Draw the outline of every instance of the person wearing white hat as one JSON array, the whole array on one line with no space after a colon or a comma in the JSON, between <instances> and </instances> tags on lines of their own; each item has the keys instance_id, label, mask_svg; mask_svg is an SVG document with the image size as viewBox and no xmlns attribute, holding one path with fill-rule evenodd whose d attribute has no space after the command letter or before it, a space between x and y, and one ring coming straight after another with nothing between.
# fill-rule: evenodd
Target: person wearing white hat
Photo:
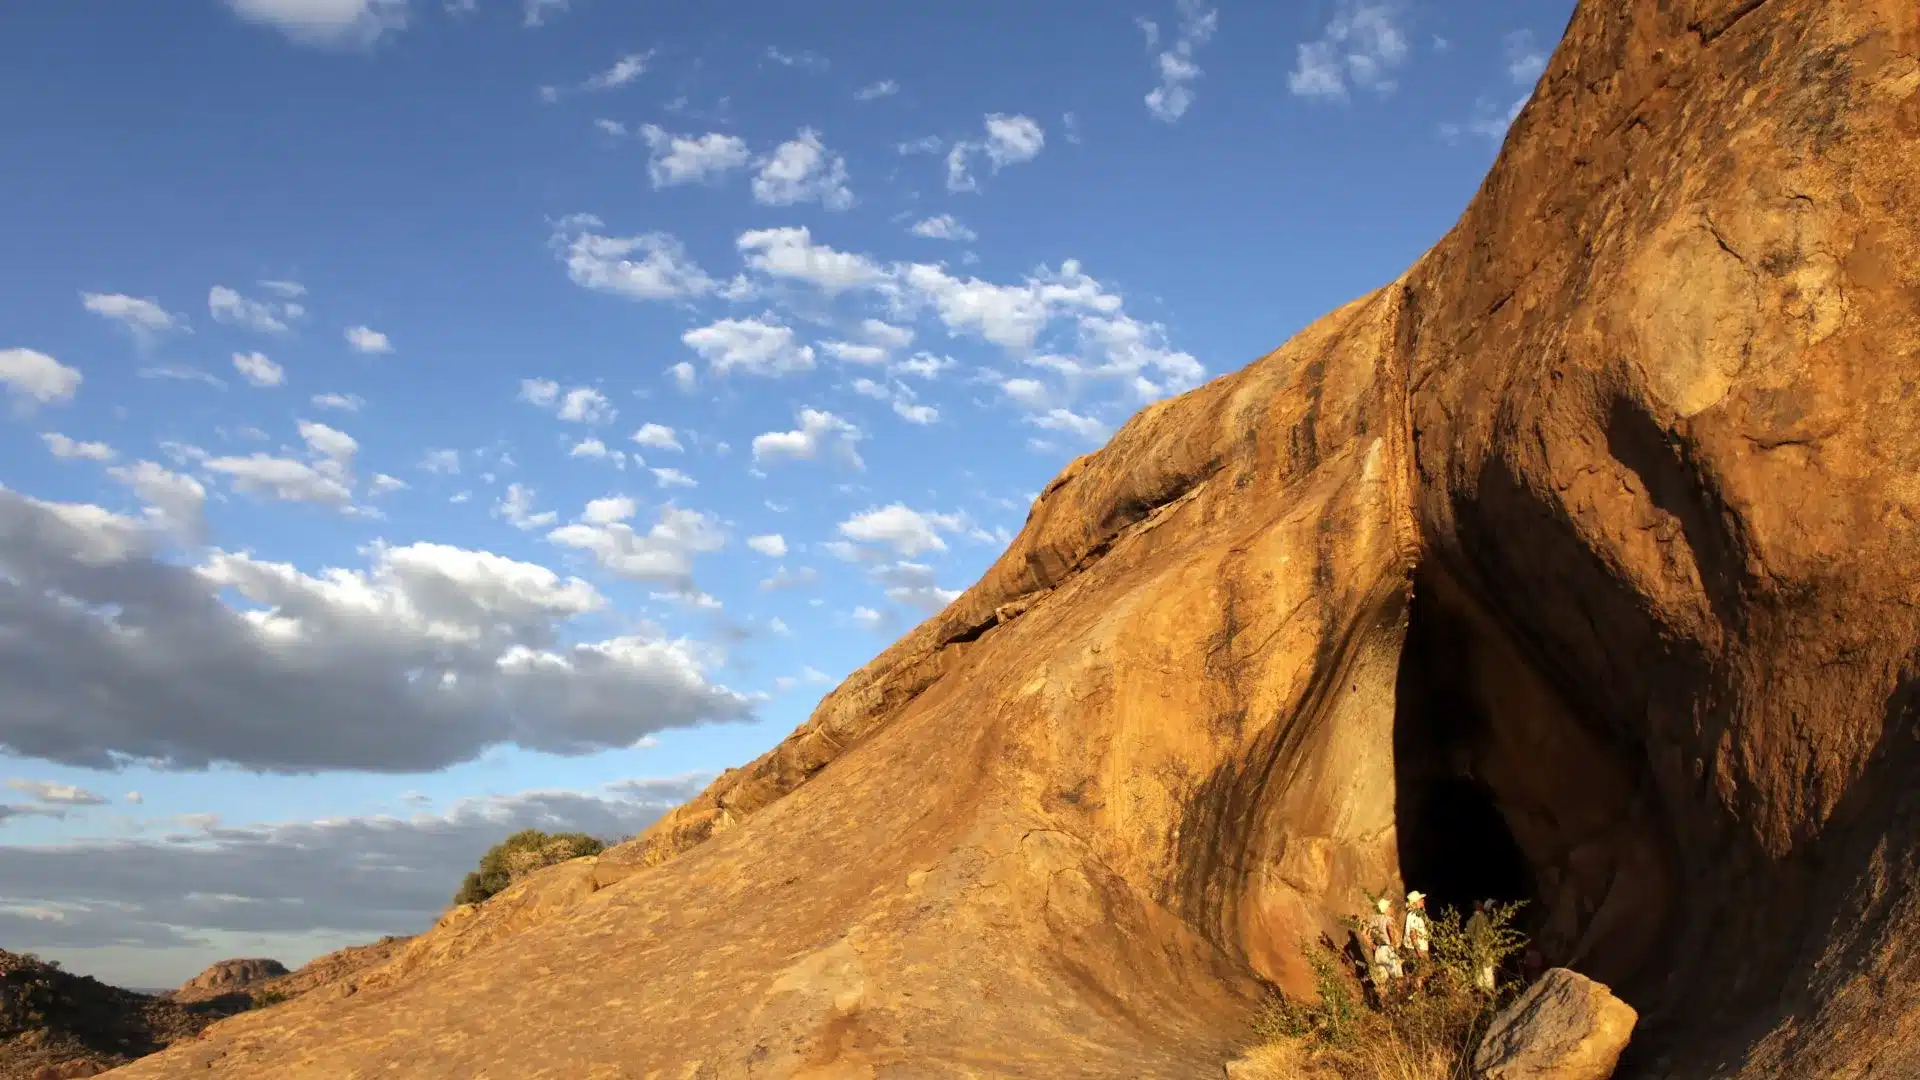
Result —
<instances>
[{"instance_id":1,"label":"person wearing white hat","mask_svg":"<svg viewBox=\"0 0 1920 1080\"><path fill-rule=\"evenodd\" d=\"M1407 893L1402 941L1417 957L1419 968L1418 981L1423 983L1430 955L1431 943L1431 933L1425 907L1426 895L1416 889Z\"/></svg>"},{"instance_id":2,"label":"person wearing white hat","mask_svg":"<svg viewBox=\"0 0 1920 1080\"><path fill-rule=\"evenodd\" d=\"M1403 976L1402 962L1397 947L1398 941L1389 899L1382 896L1375 901L1376 913L1365 923L1372 952L1371 973L1376 990L1383 999L1387 997L1391 983Z\"/></svg>"}]
</instances>

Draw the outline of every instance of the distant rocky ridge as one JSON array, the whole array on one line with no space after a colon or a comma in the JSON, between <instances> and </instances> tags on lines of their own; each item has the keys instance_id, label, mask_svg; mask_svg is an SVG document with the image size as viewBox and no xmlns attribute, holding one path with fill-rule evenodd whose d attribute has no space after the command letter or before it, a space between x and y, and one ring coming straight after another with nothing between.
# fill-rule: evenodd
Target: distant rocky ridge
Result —
<instances>
[{"instance_id":1,"label":"distant rocky ridge","mask_svg":"<svg viewBox=\"0 0 1920 1080\"><path fill-rule=\"evenodd\" d=\"M109 985L92 978L66 972L33 956L0 950L0 1080L64 1080L95 1075L196 1035L210 1023L237 1010L232 1004L178 1002Z\"/></svg>"}]
</instances>

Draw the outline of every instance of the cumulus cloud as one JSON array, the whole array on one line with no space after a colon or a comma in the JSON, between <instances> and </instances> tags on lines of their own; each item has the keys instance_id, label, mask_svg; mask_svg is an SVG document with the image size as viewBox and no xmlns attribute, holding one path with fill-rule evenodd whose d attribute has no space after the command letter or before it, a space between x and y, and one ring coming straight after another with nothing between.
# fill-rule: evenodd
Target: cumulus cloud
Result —
<instances>
[{"instance_id":1,"label":"cumulus cloud","mask_svg":"<svg viewBox=\"0 0 1920 1080\"><path fill-rule=\"evenodd\" d=\"M1346 99L1354 87L1385 96L1398 88L1394 73L1409 55L1408 39L1399 24L1400 6L1395 0L1343 0L1319 39L1297 46L1296 63L1288 78L1290 92L1299 96L1328 99Z\"/></svg>"},{"instance_id":2,"label":"cumulus cloud","mask_svg":"<svg viewBox=\"0 0 1920 1080\"><path fill-rule=\"evenodd\" d=\"M317 408L351 412L357 412L364 404L364 400L356 395L329 392L315 395L309 400Z\"/></svg>"},{"instance_id":3,"label":"cumulus cloud","mask_svg":"<svg viewBox=\"0 0 1920 1080\"><path fill-rule=\"evenodd\" d=\"M1195 95L1192 85L1202 73L1195 59L1196 50L1209 41L1217 29L1218 11L1204 6L1201 0L1176 0L1179 21L1177 37L1169 48L1158 53L1156 60L1159 83L1144 99L1149 111L1158 119L1171 123L1180 119L1191 105ZM1158 27L1143 19L1141 25L1148 30L1148 49L1153 49L1158 43Z\"/></svg>"},{"instance_id":4,"label":"cumulus cloud","mask_svg":"<svg viewBox=\"0 0 1920 1080\"><path fill-rule=\"evenodd\" d=\"M559 519L557 513L552 511L536 512L534 508L535 490L515 481L509 484L493 508L493 513L519 529L528 530L547 527Z\"/></svg>"},{"instance_id":5,"label":"cumulus cloud","mask_svg":"<svg viewBox=\"0 0 1920 1080\"><path fill-rule=\"evenodd\" d=\"M160 529L191 543L197 543L204 536L205 487L193 477L169 470L157 463L143 460L128 466L116 466L107 470L111 477L129 487L144 504L147 519Z\"/></svg>"},{"instance_id":6,"label":"cumulus cloud","mask_svg":"<svg viewBox=\"0 0 1920 1080\"><path fill-rule=\"evenodd\" d=\"M978 183L971 171L971 158L982 153L986 155L992 172L997 173L1006 167L1031 161L1041 153L1045 144L1044 131L1039 123L1026 115L992 113L984 117L985 138L981 140L958 140L951 145L946 158L948 191L978 191Z\"/></svg>"},{"instance_id":7,"label":"cumulus cloud","mask_svg":"<svg viewBox=\"0 0 1920 1080\"><path fill-rule=\"evenodd\" d=\"M800 68L818 71L826 69L829 65L828 59L818 54L804 49L790 53L770 45L765 51L766 58L786 67Z\"/></svg>"},{"instance_id":8,"label":"cumulus cloud","mask_svg":"<svg viewBox=\"0 0 1920 1080\"><path fill-rule=\"evenodd\" d=\"M1055 407L1028 417L1029 422L1042 428L1070 433L1089 441L1099 441L1107 437L1111 430L1104 423L1094 418L1075 413L1065 408Z\"/></svg>"},{"instance_id":9,"label":"cumulus cloud","mask_svg":"<svg viewBox=\"0 0 1920 1080\"><path fill-rule=\"evenodd\" d=\"M773 575L761 581L758 586L764 591L778 591L802 587L814 583L818 578L818 572L810 567L802 567L797 570L790 571L782 565L777 567Z\"/></svg>"},{"instance_id":10,"label":"cumulus cloud","mask_svg":"<svg viewBox=\"0 0 1920 1080\"><path fill-rule=\"evenodd\" d=\"M593 230L604 227L600 220L590 215L574 215L561 221L551 240L567 269L569 279L583 288L644 300L672 300L704 296L714 292L718 285L687 254L678 240L669 234L656 232L624 237L604 235Z\"/></svg>"},{"instance_id":11,"label":"cumulus cloud","mask_svg":"<svg viewBox=\"0 0 1920 1080\"><path fill-rule=\"evenodd\" d=\"M676 468L666 467L654 467L649 470L654 476L659 487L678 487L693 488L698 486L698 482L688 474Z\"/></svg>"},{"instance_id":12,"label":"cumulus cloud","mask_svg":"<svg viewBox=\"0 0 1920 1080\"><path fill-rule=\"evenodd\" d=\"M235 325L265 333L285 333L289 328L288 320L304 315L304 307L295 299L285 298L277 302L263 302L246 297L230 287L216 284L210 288L208 299L209 313L216 322ZM290 283L275 283L283 286Z\"/></svg>"},{"instance_id":13,"label":"cumulus cloud","mask_svg":"<svg viewBox=\"0 0 1920 1080\"><path fill-rule=\"evenodd\" d=\"M579 521L551 530L546 538L555 544L589 553L604 570L625 578L662 584L677 592L693 593L693 557L718 550L725 545L725 534L716 518L702 512L669 505L661 508L658 520L644 533L625 523L628 516L610 518L611 510L625 509L624 504L607 505L597 499Z\"/></svg>"},{"instance_id":14,"label":"cumulus cloud","mask_svg":"<svg viewBox=\"0 0 1920 1080\"><path fill-rule=\"evenodd\" d=\"M576 387L563 389L556 381L544 379L522 379L520 385L519 396L520 400L551 410L562 421L595 425L611 422L617 415L617 410L600 390L590 387Z\"/></svg>"},{"instance_id":15,"label":"cumulus cloud","mask_svg":"<svg viewBox=\"0 0 1920 1080\"><path fill-rule=\"evenodd\" d=\"M648 422L634 432L630 439L637 444L653 449L677 452L683 452L684 448L678 439L674 428L656 423Z\"/></svg>"},{"instance_id":16,"label":"cumulus cloud","mask_svg":"<svg viewBox=\"0 0 1920 1080\"><path fill-rule=\"evenodd\" d=\"M565 624L607 604L591 584L495 554L434 544L372 545L364 569L335 568L311 577L290 565L217 549L193 567L158 558L146 525L94 506L46 502L0 489L0 677L10 689L0 713L0 746L10 753L84 767L111 768L134 759L177 769L224 762L267 771L334 769L413 771L443 768L501 743L565 755L621 747L662 728L747 717L749 700L707 679L712 653L697 643L644 630L599 642L561 644Z\"/></svg>"},{"instance_id":17,"label":"cumulus cloud","mask_svg":"<svg viewBox=\"0 0 1920 1080\"><path fill-rule=\"evenodd\" d=\"M945 551L947 546L940 533L963 531L968 525L963 515L918 511L897 502L887 506L874 508L855 515L839 524L837 531L849 541L891 547L898 556L909 558L936 551Z\"/></svg>"},{"instance_id":18,"label":"cumulus cloud","mask_svg":"<svg viewBox=\"0 0 1920 1080\"><path fill-rule=\"evenodd\" d=\"M83 307L88 311L119 325L132 335L137 343L148 346L165 333L187 330L185 317L167 311L151 298L139 298L123 294L81 293Z\"/></svg>"},{"instance_id":19,"label":"cumulus cloud","mask_svg":"<svg viewBox=\"0 0 1920 1080\"><path fill-rule=\"evenodd\" d=\"M894 95L899 92L899 85L893 79L884 79L863 86L854 93L855 100L864 102Z\"/></svg>"},{"instance_id":20,"label":"cumulus cloud","mask_svg":"<svg viewBox=\"0 0 1920 1080\"><path fill-rule=\"evenodd\" d=\"M42 803L70 806L91 806L108 804L110 799L73 785L38 780L18 779L8 779L7 786L12 789L21 792Z\"/></svg>"},{"instance_id":21,"label":"cumulus cloud","mask_svg":"<svg viewBox=\"0 0 1920 1080\"><path fill-rule=\"evenodd\" d=\"M772 558L782 558L788 553L788 547L783 537L777 533L750 537L746 542L748 547L757 552Z\"/></svg>"},{"instance_id":22,"label":"cumulus cloud","mask_svg":"<svg viewBox=\"0 0 1920 1080\"><path fill-rule=\"evenodd\" d=\"M604 91L618 88L632 82L645 72L652 54L648 52L623 55L607 68L589 77L582 83L581 88L587 91Z\"/></svg>"},{"instance_id":23,"label":"cumulus cloud","mask_svg":"<svg viewBox=\"0 0 1920 1080\"><path fill-rule=\"evenodd\" d=\"M929 565L903 559L898 561L880 565L871 571L870 576L883 587L889 600L929 615L939 612L960 595L960 590L942 588L937 585L935 569Z\"/></svg>"},{"instance_id":24,"label":"cumulus cloud","mask_svg":"<svg viewBox=\"0 0 1920 1080\"><path fill-rule=\"evenodd\" d=\"M696 136L671 134L657 125L645 124L639 130L649 148L649 176L656 189L684 184L706 182L748 165L751 158L746 142L737 136L715 133Z\"/></svg>"},{"instance_id":25,"label":"cumulus cloud","mask_svg":"<svg viewBox=\"0 0 1920 1080\"><path fill-rule=\"evenodd\" d=\"M670 366L667 371L668 376L672 378L678 388L683 392L691 392L697 384L697 375L692 363L681 361Z\"/></svg>"},{"instance_id":26,"label":"cumulus cloud","mask_svg":"<svg viewBox=\"0 0 1920 1080\"><path fill-rule=\"evenodd\" d=\"M393 348L387 335L362 325L355 325L344 330L343 335L351 348L363 354L384 354L393 352Z\"/></svg>"},{"instance_id":27,"label":"cumulus cloud","mask_svg":"<svg viewBox=\"0 0 1920 1080\"><path fill-rule=\"evenodd\" d=\"M292 40L302 44L327 47L364 47L407 27L409 0L227 0L228 7L244 20L278 30Z\"/></svg>"},{"instance_id":28,"label":"cumulus cloud","mask_svg":"<svg viewBox=\"0 0 1920 1080\"><path fill-rule=\"evenodd\" d=\"M62 364L50 355L28 348L0 348L0 380L16 403L29 405L62 402L72 399L84 377L78 369Z\"/></svg>"},{"instance_id":29,"label":"cumulus cloud","mask_svg":"<svg viewBox=\"0 0 1920 1080\"><path fill-rule=\"evenodd\" d=\"M942 214L922 219L911 226L910 231L913 235L927 238L967 242L977 239L977 234L960 222L952 214Z\"/></svg>"},{"instance_id":30,"label":"cumulus cloud","mask_svg":"<svg viewBox=\"0 0 1920 1080\"><path fill-rule=\"evenodd\" d=\"M758 318L725 319L685 332L681 340L705 360L711 373L722 376L737 372L768 377L777 377L810 370L816 365L812 346L800 345L792 328L780 323L769 313Z\"/></svg>"},{"instance_id":31,"label":"cumulus cloud","mask_svg":"<svg viewBox=\"0 0 1920 1080\"><path fill-rule=\"evenodd\" d=\"M752 187L755 200L763 205L784 206L804 202L817 202L829 210L845 210L853 205L854 197L848 185L848 172L844 157L827 150L817 130L803 127L794 139L782 143L761 160Z\"/></svg>"},{"instance_id":32,"label":"cumulus cloud","mask_svg":"<svg viewBox=\"0 0 1920 1080\"><path fill-rule=\"evenodd\" d=\"M96 441L78 441L58 432L45 432L41 437L52 456L65 460L89 460L107 463L115 459L116 453L110 445Z\"/></svg>"},{"instance_id":33,"label":"cumulus cloud","mask_svg":"<svg viewBox=\"0 0 1920 1080\"><path fill-rule=\"evenodd\" d=\"M355 939L422 932L443 912L451 890L489 847L521 828L588 833L611 841L638 833L712 782L710 772L622 780L593 791L540 790L456 800L443 811L276 822L234 826L206 820L158 835L0 847L0 933L12 948L43 951L116 945L147 949L138 969L99 974L132 985L173 985L225 955L218 939L238 934L282 939L295 950L318 934Z\"/></svg>"},{"instance_id":34,"label":"cumulus cloud","mask_svg":"<svg viewBox=\"0 0 1920 1080\"><path fill-rule=\"evenodd\" d=\"M889 270L866 256L841 251L814 242L807 227L783 227L742 233L735 243L749 269L777 278L803 282L831 295L858 288L875 288L886 292L891 275Z\"/></svg>"},{"instance_id":35,"label":"cumulus cloud","mask_svg":"<svg viewBox=\"0 0 1920 1080\"><path fill-rule=\"evenodd\" d=\"M236 353L231 357L235 370L250 384L259 388L280 387L285 381L285 369L264 354L256 351L248 353Z\"/></svg>"},{"instance_id":36,"label":"cumulus cloud","mask_svg":"<svg viewBox=\"0 0 1920 1080\"><path fill-rule=\"evenodd\" d=\"M804 407L798 414L799 427L792 431L763 433L753 438L752 449L755 460L768 462L783 459L812 461L827 456L834 456L856 469L864 469L864 463L857 450L857 444L864 436L857 426L830 412Z\"/></svg>"}]
</instances>

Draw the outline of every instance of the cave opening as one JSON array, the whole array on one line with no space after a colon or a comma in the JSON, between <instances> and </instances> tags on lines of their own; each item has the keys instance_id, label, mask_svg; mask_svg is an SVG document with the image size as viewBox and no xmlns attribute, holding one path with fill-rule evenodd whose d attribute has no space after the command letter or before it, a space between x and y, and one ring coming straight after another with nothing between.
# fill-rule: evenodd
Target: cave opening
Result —
<instances>
[{"instance_id":1,"label":"cave opening","mask_svg":"<svg viewBox=\"0 0 1920 1080\"><path fill-rule=\"evenodd\" d=\"M1445 576L1426 568L1416 575L1395 682L1393 737L1396 846L1402 882L1429 895L1429 911L1470 911L1475 899L1523 903L1514 926L1532 940L1548 963L1571 967L1622 990L1641 973L1663 930L1671 893L1667 847L1644 780L1644 768L1604 738L1601 725L1579 714L1534 657L1519 647L1469 594Z\"/></svg>"}]
</instances>

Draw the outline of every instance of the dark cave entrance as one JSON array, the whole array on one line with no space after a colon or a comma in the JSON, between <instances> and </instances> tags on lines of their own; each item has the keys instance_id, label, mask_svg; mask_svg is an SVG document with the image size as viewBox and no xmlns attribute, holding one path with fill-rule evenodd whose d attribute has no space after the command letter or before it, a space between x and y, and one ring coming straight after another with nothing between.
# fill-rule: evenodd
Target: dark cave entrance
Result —
<instances>
[{"instance_id":1,"label":"dark cave entrance","mask_svg":"<svg viewBox=\"0 0 1920 1080\"><path fill-rule=\"evenodd\" d=\"M1430 913L1451 908L1466 915L1477 900L1525 903L1522 922L1533 926L1540 921L1540 891L1536 873L1481 765L1494 738L1495 720L1476 682L1475 633L1445 602L1438 583L1423 574L1414 591L1396 683L1394 733L1397 853L1405 886L1427 893Z\"/></svg>"},{"instance_id":2,"label":"dark cave entrance","mask_svg":"<svg viewBox=\"0 0 1920 1080\"><path fill-rule=\"evenodd\" d=\"M1573 705L1579 696L1558 686L1535 655L1522 647L1466 592L1444 575L1425 568L1416 575L1396 677L1393 743L1397 856L1405 887L1429 894L1429 909L1469 912L1475 899L1525 903L1513 925L1532 940L1547 963L1570 967L1628 994L1638 987L1665 931L1672 894L1671 843L1642 759L1606 735L1606 725Z\"/></svg>"}]
</instances>

